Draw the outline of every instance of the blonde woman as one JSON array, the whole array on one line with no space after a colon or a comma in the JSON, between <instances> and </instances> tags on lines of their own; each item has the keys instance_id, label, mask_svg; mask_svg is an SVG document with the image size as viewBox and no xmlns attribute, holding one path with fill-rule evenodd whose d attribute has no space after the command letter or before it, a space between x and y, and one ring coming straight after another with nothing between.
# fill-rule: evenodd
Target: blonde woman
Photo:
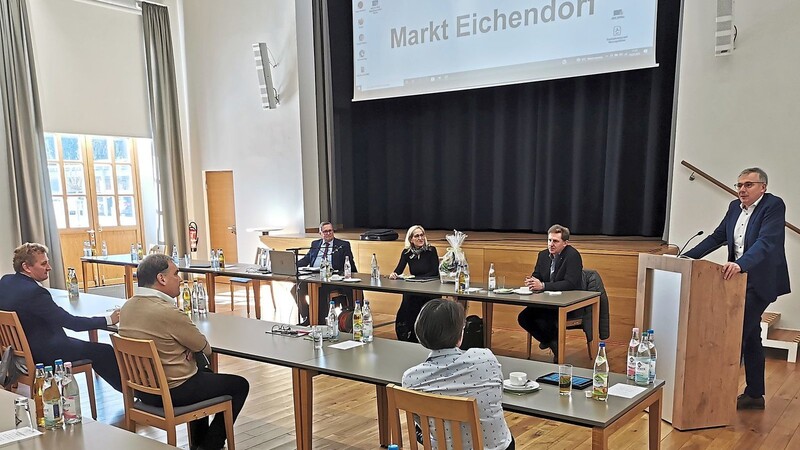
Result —
<instances>
[{"instance_id":1,"label":"blonde woman","mask_svg":"<svg viewBox=\"0 0 800 450\"><path fill-rule=\"evenodd\" d=\"M398 278L398 274L402 274L407 266L411 275L418 277L438 277L439 260L436 248L428 243L424 228L419 225L414 225L408 229L405 241L405 247L401 254L397 267L389 276L390 280ZM426 302L437 297L431 296L408 294L403 294L402 302L398 310L395 324L397 339L404 341L418 342L414 331L414 324L420 311Z\"/></svg>"}]
</instances>

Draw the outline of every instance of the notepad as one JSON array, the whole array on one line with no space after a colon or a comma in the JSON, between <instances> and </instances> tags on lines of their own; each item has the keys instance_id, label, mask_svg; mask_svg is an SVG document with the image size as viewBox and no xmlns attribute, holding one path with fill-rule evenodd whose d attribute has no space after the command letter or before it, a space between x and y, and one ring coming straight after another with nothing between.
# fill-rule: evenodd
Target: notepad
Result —
<instances>
[{"instance_id":1,"label":"notepad","mask_svg":"<svg viewBox=\"0 0 800 450\"><path fill-rule=\"evenodd\" d=\"M646 390L645 387L636 386L622 383L619 383L612 386L608 389L608 395L626 398L632 398Z\"/></svg>"},{"instance_id":2,"label":"notepad","mask_svg":"<svg viewBox=\"0 0 800 450\"><path fill-rule=\"evenodd\" d=\"M343 350L354 348L365 344L362 342L355 341L351 340L347 340L349 341L346 341L335 344L328 346L328 348L344 349Z\"/></svg>"}]
</instances>

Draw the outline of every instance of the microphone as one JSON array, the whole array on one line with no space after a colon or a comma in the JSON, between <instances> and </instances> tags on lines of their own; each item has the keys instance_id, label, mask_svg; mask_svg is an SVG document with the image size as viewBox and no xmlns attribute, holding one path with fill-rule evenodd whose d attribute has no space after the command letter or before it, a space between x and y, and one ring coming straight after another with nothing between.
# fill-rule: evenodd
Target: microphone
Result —
<instances>
[{"instance_id":1,"label":"microphone","mask_svg":"<svg viewBox=\"0 0 800 450\"><path fill-rule=\"evenodd\" d=\"M700 230L694 235L690 238L687 241L681 249L677 255L677 257L680 257L683 253L684 250L693 239L704 234L704 230Z\"/></svg>"}]
</instances>

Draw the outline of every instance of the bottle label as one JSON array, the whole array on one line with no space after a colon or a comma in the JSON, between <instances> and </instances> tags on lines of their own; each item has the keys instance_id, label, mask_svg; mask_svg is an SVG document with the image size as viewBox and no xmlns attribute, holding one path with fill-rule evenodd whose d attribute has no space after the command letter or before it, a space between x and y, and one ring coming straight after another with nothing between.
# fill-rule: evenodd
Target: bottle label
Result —
<instances>
[{"instance_id":1,"label":"bottle label","mask_svg":"<svg viewBox=\"0 0 800 450\"><path fill-rule=\"evenodd\" d=\"M53 423L60 419L62 414L59 402L48 402L50 401L44 403L44 415L46 423Z\"/></svg>"},{"instance_id":2,"label":"bottle label","mask_svg":"<svg viewBox=\"0 0 800 450\"><path fill-rule=\"evenodd\" d=\"M651 357L649 368L649 381L652 383L654 381L656 372L656 359L652 358Z\"/></svg>"},{"instance_id":3,"label":"bottle label","mask_svg":"<svg viewBox=\"0 0 800 450\"><path fill-rule=\"evenodd\" d=\"M594 374L593 378L593 382L592 397L597 400L606 400L608 395L608 373L600 372Z\"/></svg>"},{"instance_id":4,"label":"bottle label","mask_svg":"<svg viewBox=\"0 0 800 450\"><path fill-rule=\"evenodd\" d=\"M650 361L649 357L647 358L637 358L635 362L635 380L636 384L644 385L648 384L649 380L650 365Z\"/></svg>"},{"instance_id":5,"label":"bottle label","mask_svg":"<svg viewBox=\"0 0 800 450\"><path fill-rule=\"evenodd\" d=\"M629 357L628 355L627 370L627 376L630 380L634 377L636 368L635 359L634 355L630 355Z\"/></svg>"},{"instance_id":6,"label":"bottle label","mask_svg":"<svg viewBox=\"0 0 800 450\"><path fill-rule=\"evenodd\" d=\"M71 396L63 396L63 415L64 419L68 421L73 420L81 420L80 405L80 398L77 396Z\"/></svg>"}]
</instances>

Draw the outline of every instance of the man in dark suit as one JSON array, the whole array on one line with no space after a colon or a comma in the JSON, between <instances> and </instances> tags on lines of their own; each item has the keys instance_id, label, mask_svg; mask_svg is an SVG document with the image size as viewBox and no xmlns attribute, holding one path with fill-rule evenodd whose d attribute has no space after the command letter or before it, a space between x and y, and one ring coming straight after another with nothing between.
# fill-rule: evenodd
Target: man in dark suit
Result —
<instances>
[{"instance_id":1,"label":"man in dark suit","mask_svg":"<svg viewBox=\"0 0 800 450\"><path fill-rule=\"evenodd\" d=\"M761 168L749 168L742 171L736 184L739 199L730 203L727 213L715 231L694 248L685 253L686 257L701 258L722 246L727 245L728 256L723 271L723 278L728 279L739 273L747 273L747 281L742 339L742 356L744 361L746 380L746 389L737 399L737 409L764 409L765 384L764 379L765 356L761 340L760 318L768 306L780 296L790 292L789 274L785 252L785 205L782 199L766 192L768 176Z\"/></svg>"},{"instance_id":2,"label":"man in dark suit","mask_svg":"<svg viewBox=\"0 0 800 450\"><path fill-rule=\"evenodd\" d=\"M297 262L297 267L320 267L323 260L327 259L334 271L343 274L346 257L349 258L352 272L357 272L350 244L348 241L335 238L334 228L330 222L324 222L320 224L319 231L322 238L312 242L309 252ZM318 323L324 323L328 312L328 297L331 292L338 291L348 298L352 298L352 289L324 286L319 291L319 312ZM308 323L308 306L305 300L307 293L307 284L301 283L298 289L298 307L301 323Z\"/></svg>"},{"instance_id":3,"label":"man in dark suit","mask_svg":"<svg viewBox=\"0 0 800 450\"><path fill-rule=\"evenodd\" d=\"M539 252L536 264L531 276L525 279L525 286L534 291L564 291L581 289L582 283L582 259L580 253L569 244L570 233L567 227L556 224L550 227L548 231L548 249ZM554 361L557 360L558 336L558 315L557 310L538 307L528 306L518 315L518 323L538 341L540 349L550 348L554 355Z\"/></svg>"},{"instance_id":4,"label":"man in dark suit","mask_svg":"<svg viewBox=\"0 0 800 450\"><path fill-rule=\"evenodd\" d=\"M94 317L90 318L73 316L57 305L53 300L49 291L40 284L48 278L51 269L47 253L48 249L44 245L33 243L26 243L14 250L13 266L16 273L4 275L0 281L0 309L17 313L31 350L34 362L52 365L54 360L75 361L86 359L92 360L93 369L116 390L121 391L120 375L113 349L110 345L84 341L68 337L64 330L83 331L102 329L119 321L119 310L112 311L105 317Z\"/></svg>"}]
</instances>

